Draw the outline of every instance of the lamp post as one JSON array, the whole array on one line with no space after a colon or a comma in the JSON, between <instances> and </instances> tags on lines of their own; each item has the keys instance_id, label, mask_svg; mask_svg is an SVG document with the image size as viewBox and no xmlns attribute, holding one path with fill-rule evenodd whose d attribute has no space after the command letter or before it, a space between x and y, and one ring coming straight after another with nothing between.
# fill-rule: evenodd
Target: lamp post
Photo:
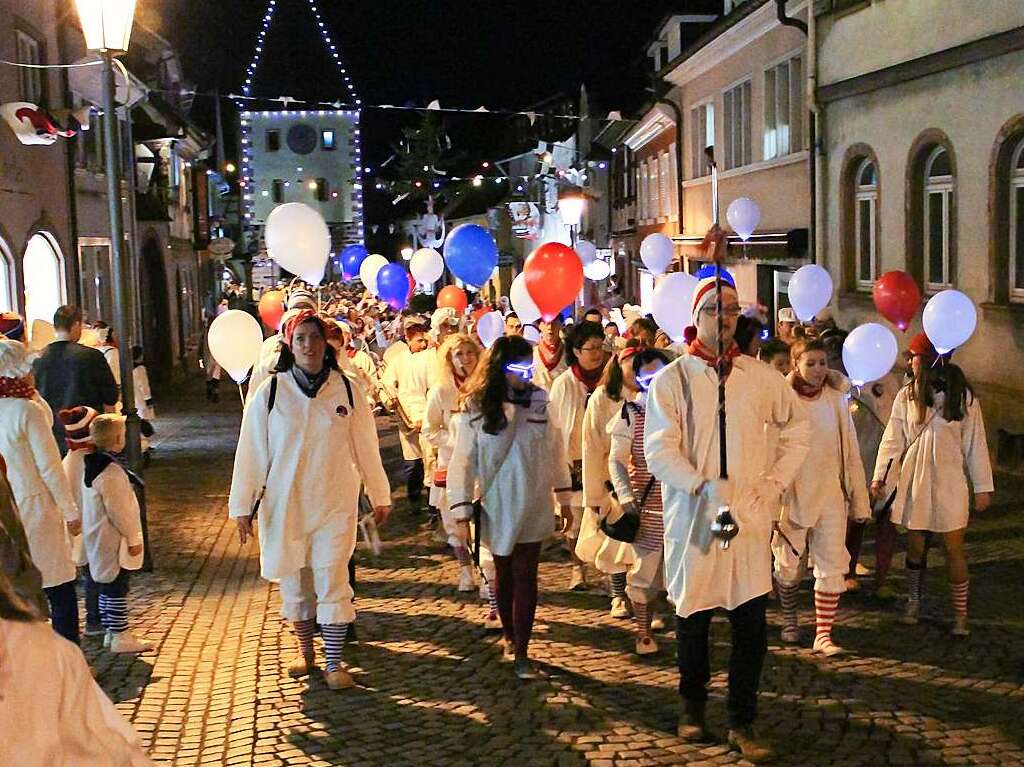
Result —
<instances>
[{"instance_id":1,"label":"lamp post","mask_svg":"<svg viewBox=\"0 0 1024 767\"><path fill-rule=\"evenodd\" d=\"M114 56L127 51L133 24L135 0L76 0L77 10L88 50L99 52L102 62L102 81L103 137L111 239L111 256L115 309L114 326L123 346L120 361L122 407L126 420L126 453L129 465L137 473L141 468L141 423L136 407L133 380L131 305L132 296L131 271L124 251L124 225L121 200L120 152L115 97Z\"/></svg>"},{"instance_id":2,"label":"lamp post","mask_svg":"<svg viewBox=\"0 0 1024 767\"><path fill-rule=\"evenodd\" d=\"M570 227L571 246L575 248L578 228L580 226L587 199L579 187L571 187L559 195L558 207L563 223Z\"/></svg>"}]
</instances>

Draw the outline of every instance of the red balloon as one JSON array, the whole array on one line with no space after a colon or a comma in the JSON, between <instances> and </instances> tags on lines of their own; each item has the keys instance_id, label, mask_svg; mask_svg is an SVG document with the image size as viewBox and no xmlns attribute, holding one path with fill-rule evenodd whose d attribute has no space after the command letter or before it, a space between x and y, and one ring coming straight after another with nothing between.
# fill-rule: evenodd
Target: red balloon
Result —
<instances>
[{"instance_id":1,"label":"red balloon","mask_svg":"<svg viewBox=\"0 0 1024 767\"><path fill-rule=\"evenodd\" d=\"M459 316L464 312L468 304L467 297L465 291L453 285L445 286L438 294L437 299L437 304L438 308L445 307L452 307Z\"/></svg>"},{"instance_id":2,"label":"red balloon","mask_svg":"<svg viewBox=\"0 0 1024 767\"><path fill-rule=\"evenodd\" d=\"M875 282L872 292L874 303L878 312L901 330L905 332L921 304L921 295L918 285L910 275L902 271L890 271L880 276Z\"/></svg>"},{"instance_id":3,"label":"red balloon","mask_svg":"<svg viewBox=\"0 0 1024 767\"><path fill-rule=\"evenodd\" d=\"M282 316L285 311L285 292L281 290L269 290L262 295L259 301L258 308L258 312L263 323L269 328L273 330L279 330Z\"/></svg>"},{"instance_id":4,"label":"red balloon","mask_svg":"<svg viewBox=\"0 0 1024 767\"><path fill-rule=\"evenodd\" d=\"M540 245L526 260L524 266L525 280L528 292L541 312L544 321L550 321L577 298L583 285L584 278L583 267L578 255L566 245L554 241Z\"/></svg>"}]
</instances>

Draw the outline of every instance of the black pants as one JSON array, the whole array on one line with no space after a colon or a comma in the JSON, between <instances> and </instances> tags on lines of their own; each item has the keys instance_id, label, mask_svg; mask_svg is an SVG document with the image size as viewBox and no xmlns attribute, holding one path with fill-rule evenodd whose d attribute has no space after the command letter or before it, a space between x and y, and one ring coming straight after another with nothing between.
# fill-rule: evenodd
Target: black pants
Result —
<instances>
[{"instance_id":1,"label":"black pants","mask_svg":"<svg viewBox=\"0 0 1024 767\"><path fill-rule=\"evenodd\" d=\"M75 644L79 644L79 623L77 593L75 587L75 580L71 580L65 583L44 589L50 607L51 619L54 630L59 634Z\"/></svg>"},{"instance_id":2,"label":"black pants","mask_svg":"<svg viewBox=\"0 0 1024 767\"><path fill-rule=\"evenodd\" d=\"M406 484L408 498L411 503L418 504L421 499L424 486L424 464L423 459L405 460Z\"/></svg>"},{"instance_id":3,"label":"black pants","mask_svg":"<svg viewBox=\"0 0 1024 767\"><path fill-rule=\"evenodd\" d=\"M738 728L752 724L757 715L757 691L767 649L767 634L766 611L767 595L762 595L726 612L731 626L731 650L728 667L728 695L727 706L730 726ZM708 698L707 685L710 680L709 645L709 630L713 610L706 610L677 619L677 648L680 677L679 692L687 706L703 703Z\"/></svg>"},{"instance_id":4,"label":"black pants","mask_svg":"<svg viewBox=\"0 0 1024 767\"><path fill-rule=\"evenodd\" d=\"M86 615L86 620L87 626L101 626L101 618L99 610L99 596L100 592L99 585L92 579L88 564L81 569L84 584Z\"/></svg>"}]
</instances>

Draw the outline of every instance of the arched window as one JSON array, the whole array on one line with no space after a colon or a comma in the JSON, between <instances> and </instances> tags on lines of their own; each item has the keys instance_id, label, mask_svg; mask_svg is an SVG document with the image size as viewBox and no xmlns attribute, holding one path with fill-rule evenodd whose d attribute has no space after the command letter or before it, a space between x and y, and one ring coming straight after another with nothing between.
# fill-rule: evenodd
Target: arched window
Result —
<instances>
[{"instance_id":1,"label":"arched window","mask_svg":"<svg viewBox=\"0 0 1024 767\"><path fill-rule=\"evenodd\" d=\"M1009 192L1010 212L1010 255L1009 266L1010 294L1013 299L1024 300L1024 138L1022 138L1015 149L1010 166L1010 188Z\"/></svg>"},{"instance_id":2,"label":"arched window","mask_svg":"<svg viewBox=\"0 0 1024 767\"><path fill-rule=\"evenodd\" d=\"M64 281L64 260L54 239L46 233L38 232L29 239L23 260L26 324L31 331L34 320L39 319L51 323L56 310L64 303L66 295Z\"/></svg>"},{"instance_id":3,"label":"arched window","mask_svg":"<svg viewBox=\"0 0 1024 767\"><path fill-rule=\"evenodd\" d=\"M0 237L0 311L4 312L17 310L14 299L13 280L13 274L11 252L6 242Z\"/></svg>"},{"instance_id":4,"label":"arched window","mask_svg":"<svg viewBox=\"0 0 1024 767\"><path fill-rule=\"evenodd\" d=\"M930 290L941 290L952 285L953 195L955 181L948 152L941 146L936 146L930 152L924 165L923 214L923 249L926 287Z\"/></svg>"},{"instance_id":5,"label":"arched window","mask_svg":"<svg viewBox=\"0 0 1024 767\"><path fill-rule=\"evenodd\" d=\"M863 159L857 168L854 178L854 248L858 289L871 289L878 273L877 226L878 190L877 168L871 159Z\"/></svg>"}]
</instances>

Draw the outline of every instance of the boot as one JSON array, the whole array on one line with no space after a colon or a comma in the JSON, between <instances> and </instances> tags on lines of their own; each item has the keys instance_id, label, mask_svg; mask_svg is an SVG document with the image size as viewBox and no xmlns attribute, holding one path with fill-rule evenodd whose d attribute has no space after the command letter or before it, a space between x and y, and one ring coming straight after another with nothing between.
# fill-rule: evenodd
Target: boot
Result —
<instances>
[{"instance_id":1,"label":"boot","mask_svg":"<svg viewBox=\"0 0 1024 767\"><path fill-rule=\"evenodd\" d=\"M752 763L757 764L767 763L775 758L775 753L770 747L756 737L751 726L730 729L728 733L728 744L742 754L743 758Z\"/></svg>"},{"instance_id":2,"label":"boot","mask_svg":"<svg viewBox=\"0 0 1024 767\"><path fill-rule=\"evenodd\" d=\"M706 702L685 704L685 710L677 726L677 736L685 741L700 742L709 740L709 735L706 727L705 714Z\"/></svg>"}]
</instances>

